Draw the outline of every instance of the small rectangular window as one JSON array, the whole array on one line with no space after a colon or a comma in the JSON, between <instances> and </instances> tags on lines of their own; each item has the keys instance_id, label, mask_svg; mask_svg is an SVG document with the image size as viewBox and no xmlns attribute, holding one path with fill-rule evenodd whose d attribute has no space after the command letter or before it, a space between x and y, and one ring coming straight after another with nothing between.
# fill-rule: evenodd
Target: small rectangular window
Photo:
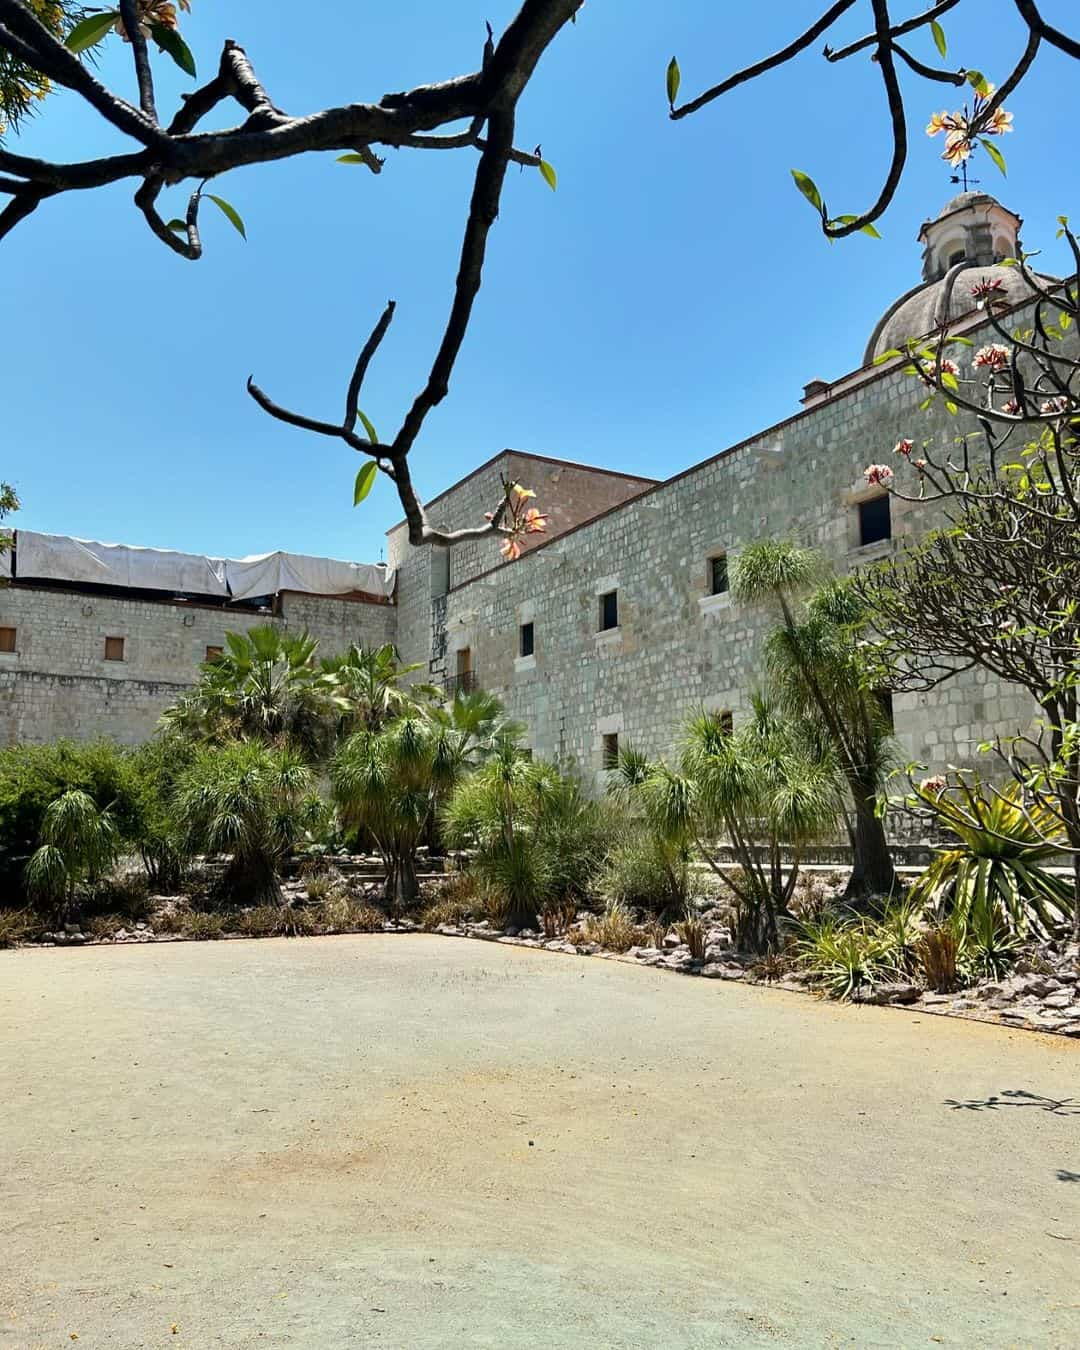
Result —
<instances>
[{"instance_id":1,"label":"small rectangular window","mask_svg":"<svg viewBox=\"0 0 1080 1350\"><path fill-rule=\"evenodd\" d=\"M601 632L616 628L619 624L618 609L618 591L611 591L599 596L599 626Z\"/></svg>"},{"instance_id":2,"label":"small rectangular window","mask_svg":"<svg viewBox=\"0 0 1080 1350\"><path fill-rule=\"evenodd\" d=\"M104 659L108 661L123 661L125 650L125 638L116 636L107 636L105 640Z\"/></svg>"},{"instance_id":3,"label":"small rectangular window","mask_svg":"<svg viewBox=\"0 0 1080 1350\"><path fill-rule=\"evenodd\" d=\"M217 661L223 656L223 651L222 646L208 645L205 650L205 661L210 664Z\"/></svg>"},{"instance_id":4,"label":"small rectangular window","mask_svg":"<svg viewBox=\"0 0 1080 1350\"><path fill-rule=\"evenodd\" d=\"M858 503L860 544L867 545L892 538L891 523L890 496L887 494Z\"/></svg>"},{"instance_id":5,"label":"small rectangular window","mask_svg":"<svg viewBox=\"0 0 1080 1350\"><path fill-rule=\"evenodd\" d=\"M519 634L519 654L522 658L534 655L534 623L530 621L520 625Z\"/></svg>"},{"instance_id":6,"label":"small rectangular window","mask_svg":"<svg viewBox=\"0 0 1080 1350\"><path fill-rule=\"evenodd\" d=\"M619 738L618 733L608 733L603 735L602 742L602 762L604 770L611 770L618 767L619 753Z\"/></svg>"},{"instance_id":7,"label":"small rectangular window","mask_svg":"<svg viewBox=\"0 0 1080 1350\"><path fill-rule=\"evenodd\" d=\"M710 593L714 595L727 594L729 587L727 554L721 554L710 558Z\"/></svg>"},{"instance_id":8,"label":"small rectangular window","mask_svg":"<svg viewBox=\"0 0 1080 1350\"><path fill-rule=\"evenodd\" d=\"M732 734L734 729L733 712L729 710L720 711L719 718L721 730L727 737Z\"/></svg>"},{"instance_id":9,"label":"small rectangular window","mask_svg":"<svg viewBox=\"0 0 1080 1350\"><path fill-rule=\"evenodd\" d=\"M13 627L0 627L0 652L7 653L13 653L17 651L16 644L17 630Z\"/></svg>"}]
</instances>

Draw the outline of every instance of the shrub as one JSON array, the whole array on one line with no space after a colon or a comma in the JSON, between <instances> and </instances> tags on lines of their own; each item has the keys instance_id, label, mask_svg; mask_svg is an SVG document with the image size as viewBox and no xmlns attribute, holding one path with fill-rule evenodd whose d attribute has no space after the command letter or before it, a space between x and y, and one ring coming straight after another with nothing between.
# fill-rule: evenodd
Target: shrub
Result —
<instances>
[{"instance_id":1,"label":"shrub","mask_svg":"<svg viewBox=\"0 0 1080 1350\"><path fill-rule=\"evenodd\" d=\"M81 789L70 789L51 802L43 814L41 826L41 843L27 863L24 880L28 892L37 903L53 905L61 916L67 915L73 908L76 887L82 882L95 882L112 864L118 855L120 844L119 832L111 809L99 807L92 797Z\"/></svg>"},{"instance_id":2,"label":"shrub","mask_svg":"<svg viewBox=\"0 0 1080 1350\"><path fill-rule=\"evenodd\" d=\"M572 898L565 898L559 901L548 902L543 908L540 916L542 929L545 937L549 941L568 931L572 926L576 918L577 904Z\"/></svg>"},{"instance_id":3,"label":"shrub","mask_svg":"<svg viewBox=\"0 0 1080 1350\"><path fill-rule=\"evenodd\" d=\"M421 926L427 931L432 931L442 925L460 925L470 918L477 907L475 900L466 900L441 898L424 909L420 917Z\"/></svg>"},{"instance_id":4,"label":"shrub","mask_svg":"<svg viewBox=\"0 0 1080 1350\"><path fill-rule=\"evenodd\" d=\"M94 939L101 940L111 939L121 929L127 926L123 916L113 913L95 915L85 922L84 927Z\"/></svg>"},{"instance_id":5,"label":"shrub","mask_svg":"<svg viewBox=\"0 0 1080 1350\"><path fill-rule=\"evenodd\" d=\"M380 909L365 901L351 901L348 922L349 931L365 933L382 932L386 921L386 916Z\"/></svg>"},{"instance_id":6,"label":"shrub","mask_svg":"<svg viewBox=\"0 0 1080 1350\"><path fill-rule=\"evenodd\" d=\"M216 940L223 937L226 930L224 915L202 911L192 911L182 916L180 930L186 937L196 940Z\"/></svg>"},{"instance_id":7,"label":"shrub","mask_svg":"<svg viewBox=\"0 0 1080 1350\"><path fill-rule=\"evenodd\" d=\"M651 833L642 832L621 842L610 850L597 875L596 888L605 899L639 908L658 915L683 909L686 903L689 881L688 873L690 857L689 848L675 845L666 846Z\"/></svg>"},{"instance_id":8,"label":"shrub","mask_svg":"<svg viewBox=\"0 0 1080 1350\"><path fill-rule=\"evenodd\" d=\"M0 913L0 948L14 947L27 940L34 935L38 926L34 914L28 909L20 910L2 909Z\"/></svg>"},{"instance_id":9,"label":"shrub","mask_svg":"<svg viewBox=\"0 0 1080 1350\"><path fill-rule=\"evenodd\" d=\"M322 870L309 874L306 879L306 891L308 899L317 903L325 901L328 897L341 889L341 877L328 870Z\"/></svg>"}]
</instances>

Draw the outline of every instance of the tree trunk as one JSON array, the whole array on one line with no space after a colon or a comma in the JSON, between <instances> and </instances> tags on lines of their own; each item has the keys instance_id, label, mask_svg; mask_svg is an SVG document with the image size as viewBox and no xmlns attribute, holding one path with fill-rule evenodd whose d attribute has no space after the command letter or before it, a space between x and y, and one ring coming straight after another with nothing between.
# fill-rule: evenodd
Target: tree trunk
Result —
<instances>
[{"instance_id":1,"label":"tree trunk","mask_svg":"<svg viewBox=\"0 0 1080 1350\"><path fill-rule=\"evenodd\" d=\"M405 855L389 859L384 890L384 899L391 912L395 915L399 915L413 904L419 895L419 885L416 874L415 855L410 852Z\"/></svg>"},{"instance_id":2,"label":"tree trunk","mask_svg":"<svg viewBox=\"0 0 1080 1350\"><path fill-rule=\"evenodd\" d=\"M883 820L876 813L876 792L862 788L856 792L853 785L855 815L853 868L844 897L846 901L863 900L875 895L888 895L896 885L896 875L885 833Z\"/></svg>"}]
</instances>

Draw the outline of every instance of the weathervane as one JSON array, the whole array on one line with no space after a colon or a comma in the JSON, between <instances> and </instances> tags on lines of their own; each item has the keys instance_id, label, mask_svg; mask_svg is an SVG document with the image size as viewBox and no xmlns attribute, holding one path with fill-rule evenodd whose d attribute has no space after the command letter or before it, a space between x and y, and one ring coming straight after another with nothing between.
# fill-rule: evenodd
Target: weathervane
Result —
<instances>
[{"instance_id":1,"label":"weathervane","mask_svg":"<svg viewBox=\"0 0 1080 1350\"><path fill-rule=\"evenodd\" d=\"M953 184L962 184L964 193L969 190L969 185L975 185L979 184L981 180L973 177L969 178L968 169L968 163L966 159L960 162L958 173L954 173L950 175L950 182Z\"/></svg>"}]
</instances>

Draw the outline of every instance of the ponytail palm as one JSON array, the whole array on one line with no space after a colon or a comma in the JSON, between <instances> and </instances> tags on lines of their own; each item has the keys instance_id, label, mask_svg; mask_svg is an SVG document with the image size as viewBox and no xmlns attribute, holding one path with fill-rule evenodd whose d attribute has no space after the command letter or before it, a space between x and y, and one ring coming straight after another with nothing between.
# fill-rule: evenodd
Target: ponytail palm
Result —
<instances>
[{"instance_id":1,"label":"ponytail palm","mask_svg":"<svg viewBox=\"0 0 1080 1350\"><path fill-rule=\"evenodd\" d=\"M28 861L25 871L25 887L33 899L55 903L62 919L71 910L77 884L86 881L96 881L116 861L120 848L120 835L111 810L99 808L91 795L80 789L73 789L63 793L49 804L43 815L40 836L41 844Z\"/></svg>"},{"instance_id":2,"label":"ponytail palm","mask_svg":"<svg viewBox=\"0 0 1080 1350\"><path fill-rule=\"evenodd\" d=\"M846 783L854 814L851 830L854 861L848 895L889 892L895 882L895 875L877 799L895 765L892 730L880 698L872 687L859 645L859 634L865 623L865 611L847 582L823 582L805 606L800 599L822 577L823 565L816 555L787 541L765 541L749 546L736 560L732 581L732 593L741 604L774 603L783 622L767 639L765 651L772 696L783 713L813 725L832 755Z\"/></svg>"},{"instance_id":3,"label":"ponytail palm","mask_svg":"<svg viewBox=\"0 0 1080 1350\"><path fill-rule=\"evenodd\" d=\"M225 882L234 898L257 904L280 904L282 899L277 869L299 839L312 806L312 775L295 748L270 748L254 740L199 748L187 769L179 776L175 797L175 811L184 842L190 851L231 856Z\"/></svg>"}]
</instances>

